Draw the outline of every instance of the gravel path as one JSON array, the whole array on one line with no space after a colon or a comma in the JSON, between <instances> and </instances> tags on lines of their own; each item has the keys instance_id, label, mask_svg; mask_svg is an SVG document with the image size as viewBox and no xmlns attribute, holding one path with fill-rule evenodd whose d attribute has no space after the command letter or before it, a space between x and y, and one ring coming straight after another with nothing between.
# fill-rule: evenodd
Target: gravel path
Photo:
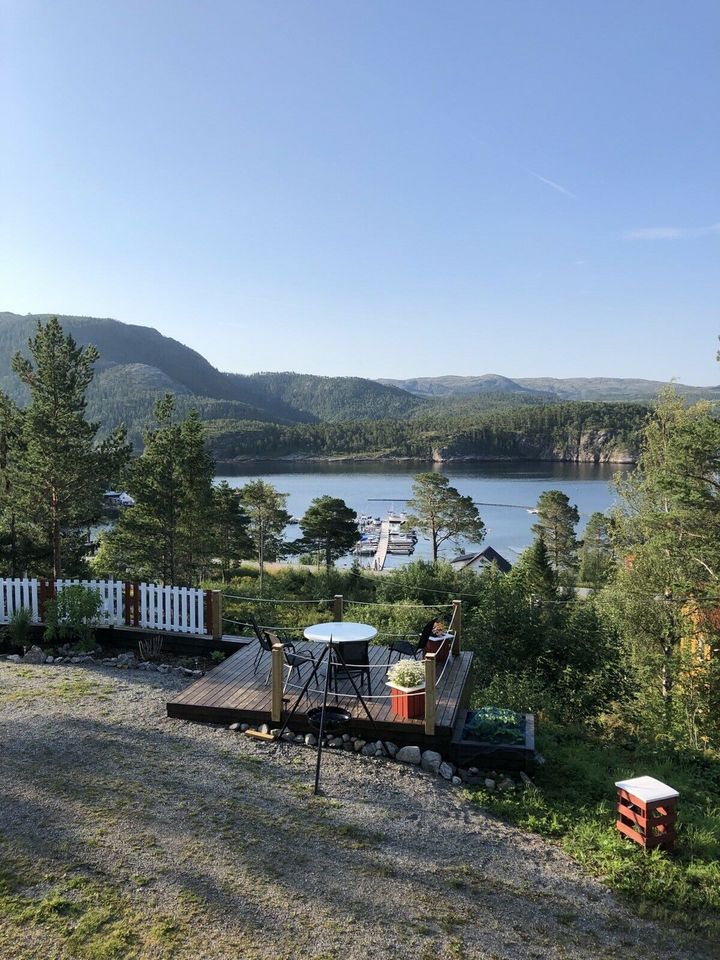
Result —
<instances>
[{"instance_id":1,"label":"gravel path","mask_svg":"<svg viewBox=\"0 0 720 960\"><path fill-rule=\"evenodd\" d=\"M638 918L552 844L497 821L469 803L460 790L403 765L329 752L323 770L323 797L312 797L313 751L283 744L278 751L223 728L166 719L165 700L185 683L179 678L89 666L30 666L0 662L0 907L5 876L5 910L0 909L0 958L187 958L191 960L337 960L488 958L683 958L711 956L711 950Z\"/></svg>"}]
</instances>

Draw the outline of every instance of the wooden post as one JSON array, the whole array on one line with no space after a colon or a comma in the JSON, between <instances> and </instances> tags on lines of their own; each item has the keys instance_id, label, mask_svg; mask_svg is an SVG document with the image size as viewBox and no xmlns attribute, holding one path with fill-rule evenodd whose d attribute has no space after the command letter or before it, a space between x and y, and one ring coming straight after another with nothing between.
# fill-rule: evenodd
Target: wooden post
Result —
<instances>
[{"instance_id":1,"label":"wooden post","mask_svg":"<svg viewBox=\"0 0 720 960\"><path fill-rule=\"evenodd\" d=\"M39 595L38 599L39 611L39 618L41 623L45 622L46 605L47 601L53 599L56 593L54 580L41 579L39 582Z\"/></svg>"},{"instance_id":2,"label":"wooden post","mask_svg":"<svg viewBox=\"0 0 720 960\"><path fill-rule=\"evenodd\" d=\"M214 637L213 611L212 591L206 589L203 596L205 620L205 633Z\"/></svg>"},{"instance_id":3,"label":"wooden post","mask_svg":"<svg viewBox=\"0 0 720 960\"><path fill-rule=\"evenodd\" d=\"M455 634L452 650L453 656L458 656L462 648L462 600L453 600L453 612L451 620Z\"/></svg>"},{"instance_id":4,"label":"wooden post","mask_svg":"<svg viewBox=\"0 0 720 960\"><path fill-rule=\"evenodd\" d=\"M280 723L282 719L283 695L283 648L281 643L274 643L271 654L271 689L272 693L271 708L271 720L275 723Z\"/></svg>"},{"instance_id":5,"label":"wooden post","mask_svg":"<svg viewBox=\"0 0 720 960\"><path fill-rule=\"evenodd\" d=\"M335 595L333 603L333 618L334 622L343 622L343 595Z\"/></svg>"},{"instance_id":6,"label":"wooden post","mask_svg":"<svg viewBox=\"0 0 720 960\"><path fill-rule=\"evenodd\" d=\"M131 582L126 581L123 586L124 622L127 627L133 624L132 609L132 597Z\"/></svg>"},{"instance_id":7,"label":"wooden post","mask_svg":"<svg viewBox=\"0 0 720 960\"><path fill-rule=\"evenodd\" d=\"M133 625L138 628L140 624L140 586L139 582L133 582L132 585L133 609Z\"/></svg>"},{"instance_id":8,"label":"wooden post","mask_svg":"<svg viewBox=\"0 0 720 960\"><path fill-rule=\"evenodd\" d=\"M213 639L221 639L223 635L222 600L222 593L218 590L212 590L212 635Z\"/></svg>"},{"instance_id":9,"label":"wooden post","mask_svg":"<svg viewBox=\"0 0 720 960\"><path fill-rule=\"evenodd\" d=\"M424 662L425 668L425 734L433 737L435 733L436 717L436 656L433 652L426 655Z\"/></svg>"}]
</instances>

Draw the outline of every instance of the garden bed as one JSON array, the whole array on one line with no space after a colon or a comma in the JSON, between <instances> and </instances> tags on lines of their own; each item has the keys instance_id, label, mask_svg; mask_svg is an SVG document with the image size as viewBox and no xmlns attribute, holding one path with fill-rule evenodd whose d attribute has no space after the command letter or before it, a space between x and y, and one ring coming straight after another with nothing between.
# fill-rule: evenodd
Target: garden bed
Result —
<instances>
[{"instance_id":1,"label":"garden bed","mask_svg":"<svg viewBox=\"0 0 720 960\"><path fill-rule=\"evenodd\" d=\"M533 768L535 749L535 724L533 715L492 707L485 707L475 710L469 710L459 717L454 729L450 747L450 758L460 767L476 767L481 770L523 771L528 772Z\"/></svg>"}]
</instances>

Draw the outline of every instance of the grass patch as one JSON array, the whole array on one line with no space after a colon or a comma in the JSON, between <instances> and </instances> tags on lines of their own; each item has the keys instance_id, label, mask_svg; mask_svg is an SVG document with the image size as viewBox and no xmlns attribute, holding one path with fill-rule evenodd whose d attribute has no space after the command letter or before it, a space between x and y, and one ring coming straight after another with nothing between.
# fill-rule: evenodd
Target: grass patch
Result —
<instances>
[{"instance_id":1,"label":"grass patch","mask_svg":"<svg viewBox=\"0 0 720 960\"><path fill-rule=\"evenodd\" d=\"M28 859L14 858L3 852L0 856L0 947L12 949L13 953L2 956L21 956L26 933L30 932L42 942L44 955L60 955L52 949L63 950L62 955L83 960L130 960L157 953L151 948L161 948L163 958L174 956L177 949L187 941L189 931L186 922L156 912L150 917L141 915L133 903L109 883L96 877L69 873L61 868L43 875Z\"/></svg>"},{"instance_id":2,"label":"grass patch","mask_svg":"<svg viewBox=\"0 0 720 960\"><path fill-rule=\"evenodd\" d=\"M539 747L547 762L536 769L535 786L511 793L490 793L481 788L470 790L473 801L523 828L558 840L570 855L615 890L630 897L645 914L700 929L720 937L720 760L708 755L673 757L664 750L641 744L615 746L581 731L558 729L548 724L540 736ZM615 781L645 773L674 786L680 793L677 849L670 853L657 850L648 853L619 834L615 827Z\"/></svg>"}]
</instances>

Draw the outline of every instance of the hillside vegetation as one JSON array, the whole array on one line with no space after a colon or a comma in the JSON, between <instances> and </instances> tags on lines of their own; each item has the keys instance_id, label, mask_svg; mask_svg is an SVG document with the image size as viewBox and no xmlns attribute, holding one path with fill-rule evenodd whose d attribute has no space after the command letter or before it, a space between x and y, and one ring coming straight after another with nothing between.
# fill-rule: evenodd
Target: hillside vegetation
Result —
<instances>
[{"instance_id":1,"label":"hillside vegetation","mask_svg":"<svg viewBox=\"0 0 720 960\"><path fill-rule=\"evenodd\" d=\"M177 397L177 411L182 415L194 407L208 425L212 452L218 459L289 457L395 457L437 461L459 459L532 459L598 461L633 460L636 434L648 409L625 398L651 400L661 385L653 381L598 379L555 380L551 378L516 380L494 374L472 377L455 376L379 382L357 377L325 377L289 372L266 372L247 375L221 372L195 351L153 329L104 318L62 316L61 325L81 345L94 343L101 355L88 397L88 415L101 423L104 435L124 423L135 448L140 448L157 400L169 391ZM21 385L11 372L12 355L25 351L38 322L50 316L0 313L0 389L22 404L26 402ZM720 397L720 388L686 388L684 392Z\"/></svg>"}]
</instances>

